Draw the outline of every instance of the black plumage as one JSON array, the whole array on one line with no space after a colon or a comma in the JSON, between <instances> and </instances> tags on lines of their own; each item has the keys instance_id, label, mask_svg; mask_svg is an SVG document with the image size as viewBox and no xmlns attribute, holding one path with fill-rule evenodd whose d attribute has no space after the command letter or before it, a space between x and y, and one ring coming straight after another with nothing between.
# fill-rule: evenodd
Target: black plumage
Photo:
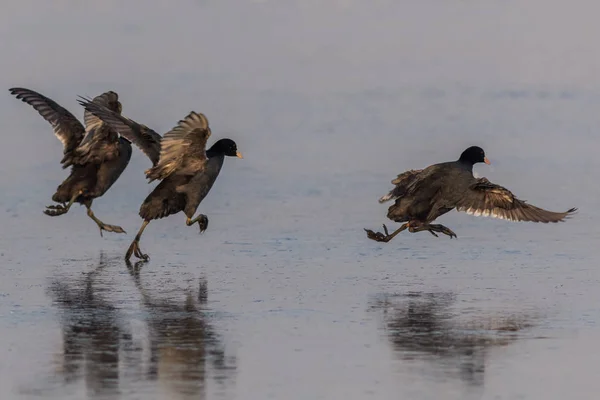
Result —
<instances>
[{"instance_id":1,"label":"black plumage","mask_svg":"<svg viewBox=\"0 0 600 400\"><path fill-rule=\"evenodd\" d=\"M132 254L141 259L148 260L148 256L142 253L139 247L139 241L145 228L151 220L158 219L183 211L187 218L185 223L189 226L198 223L201 233L208 227L208 219L206 215L201 214L193 218L195 212L214 184L221 170L225 156L234 156L242 158L235 142L230 139L221 139L214 143L210 149L205 150L207 141L211 134L207 118L201 113L192 112L162 137L153 130L121 115L100 104L84 99L79 101L85 108L139 147L152 161L153 166L145 171L150 183L155 180L161 181L142 203L139 214L144 220L143 224L124 257L129 260Z\"/></svg>"},{"instance_id":2,"label":"black plumage","mask_svg":"<svg viewBox=\"0 0 600 400\"><path fill-rule=\"evenodd\" d=\"M456 238L456 233L442 225L431 224L434 220L453 209L477 216L486 216L514 221L540 222L545 223L563 221L577 209L573 208L565 212L554 212L541 209L515 197L508 189L492 183L485 178L474 178L473 173L473 165L480 162L490 163L481 147L473 146L465 150L457 161L435 164L421 170L409 170L397 176L392 182L395 186L390 192L379 199L380 204L395 199L394 204L389 207L387 217L396 222L406 222L391 235L383 225L385 234L365 229L369 238L377 241L388 242L400 232L408 228L410 232L428 231L435 236L437 232Z\"/></svg>"},{"instance_id":3,"label":"black plumage","mask_svg":"<svg viewBox=\"0 0 600 400\"><path fill-rule=\"evenodd\" d=\"M61 161L63 168L71 167L71 173L57 189L56 193L52 196L52 200L62 204L48 206L44 213L50 216L57 216L67 213L73 203L77 202L86 206L88 216L96 222L102 235L103 230L119 233L126 233L121 227L105 224L96 218L90 207L94 199L102 196L117 180L128 164L132 151L130 142L119 135L106 124L89 112L84 113L84 125L68 111L52 100L32 90L23 88L10 88L10 93L31 106L52 126L55 134L63 145L63 157ZM112 91L108 91L94 98L93 102L104 106L120 114L122 106L118 99L118 94Z\"/></svg>"}]
</instances>

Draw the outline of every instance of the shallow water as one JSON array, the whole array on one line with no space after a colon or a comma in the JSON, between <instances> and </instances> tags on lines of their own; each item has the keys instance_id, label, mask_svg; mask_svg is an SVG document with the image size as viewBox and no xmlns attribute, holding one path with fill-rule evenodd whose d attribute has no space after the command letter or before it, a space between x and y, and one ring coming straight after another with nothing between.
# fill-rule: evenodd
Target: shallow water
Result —
<instances>
[{"instance_id":1,"label":"shallow water","mask_svg":"<svg viewBox=\"0 0 600 400\"><path fill-rule=\"evenodd\" d=\"M138 206L154 185L146 185L142 171L151 164L137 149L121 179L92 207L100 220L123 226L128 235L100 234L80 206L54 219L40 213L66 173L59 166L61 146L35 111L7 94L0 96L0 121L2 125L0 221L0 399L186 399L190 398L291 399L593 399L600 389L597 373L600 312L597 211L597 135L600 82L595 37L600 29L592 18L596 3L568 4L559 1L503 2L365 2L182 1L179 7L107 1L85 6L67 0L45 5L32 1L11 2L0 18L5 39L0 44L6 59L1 87L24 86L40 91L82 117L74 96L117 90L128 116L163 133L192 109L207 113L215 138L228 136L236 140L245 160L228 159L214 188L198 210L210 218L209 230L200 236L196 226L186 228L183 214L150 223L140 245L152 257L148 264L125 265L123 254L141 223ZM386 245L367 240L363 228L380 229L388 206L376 203L399 171L453 159L471 143L484 146L493 166L477 165L474 172L504 186L534 204L557 211L579 206L580 212L565 224L547 225L510 223L451 212L438 220L458 233L458 240L405 233Z\"/></svg>"}]
</instances>

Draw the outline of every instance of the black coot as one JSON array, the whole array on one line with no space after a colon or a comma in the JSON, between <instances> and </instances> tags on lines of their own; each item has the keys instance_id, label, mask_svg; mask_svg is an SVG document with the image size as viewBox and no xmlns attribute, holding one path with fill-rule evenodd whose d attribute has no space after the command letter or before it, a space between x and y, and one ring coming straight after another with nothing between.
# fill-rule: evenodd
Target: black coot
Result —
<instances>
[{"instance_id":1,"label":"black coot","mask_svg":"<svg viewBox=\"0 0 600 400\"><path fill-rule=\"evenodd\" d=\"M476 179L473 175L473 165L480 162L490 163L481 147L473 146L465 150L457 161L436 164L421 170L410 170L399 175L391 182L396 186L386 195L379 199L380 203L395 199L395 203L389 207L387 217L396 222L406 222L391 235L383 224L385 234L366 229L368 238L382 242L388 242L399 233L407 228L411 232L428 231L437 237L436 232L445 234L451 237L456 237L455 233L445 226L431 223L440 216L454 209L478 216L486 216L515 221L525 221L546 223L563 221L567 216L576 211L576 207L564 212L552 212L539 208L517 198L506 188L492 183L485 178Z\"/></svg>"},{"instance_id":2,"label":"black coot","mask_svg":"<svg viewBox=\"0 0 600 400\"><path fill-rule=\"evenodd\" d=\"M117 180L128 164L132 151L130 141L120 136L106 124L89 112L84 113L85 128L71 113L52 100L32 90L21 88L10 88L10 93L31 106L52 126L55 134L64 146L64 155L61 161L63 168L71 167L71 174L57 189L51 200L61 204L48 206L44 213L50 216L58 216L68 212L73 203L77 202L86 206L88 216L99 226L101 236L103 230L118 233L126 233L121 227L104 223L97 218L91 210L91 206L94 199L102 196ZM118 114L123 109L116 92L108 91L91 100L96 104L103 105Z\"/></svg>"},{"instance_id":3,"label":"black coot","mask_svg":"<svg viewBox=\"0 0 600 400\"><path fill-rule=\"evenodd\" d=\"M140 208L139 215L145 220L125 256L128 261L133 253L139 259L148 260L148 255L141 252L139 244L142 233L151 220L158 219L183 211L187 218L185 223L189 226L198 223L201 233L208 227L208 217L200 213L195 219L193 217L199 205L209 192L218 176L226 156L243 157L232 139L219 139L210 149L205 150L207 141L211 133L207 119L203 114L192 112L162 137L147 126L139 124L97 103L85 99L79 103L107 124L134 143L149 157L154 166L145 172L149 181L161 180L160 184L147 196Z\"/></svg>"}]
</instances>

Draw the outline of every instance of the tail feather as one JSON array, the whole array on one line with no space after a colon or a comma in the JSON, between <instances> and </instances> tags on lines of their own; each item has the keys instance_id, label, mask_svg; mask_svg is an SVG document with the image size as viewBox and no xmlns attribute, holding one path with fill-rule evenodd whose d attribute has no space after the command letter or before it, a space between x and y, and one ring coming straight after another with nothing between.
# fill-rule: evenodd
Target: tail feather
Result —
<instances>
[{"instance_id":1,"label":"tail feather","mask_svg":"<svg viewBox=\"0 0 600 400\"><path fill-rule=\"evenodd\" d=\"M420 175L423 170L409 170L399 174L391 183L396 186L387 194L383 196L379 199L379 203L383 203L393 199L396 199L404 196L410 188L418 179Z\"/></svg>"},{"instance_id":2,"label":"tail feather","mask_svg":"<svg viewBox=\"0 0 600 400\"><path fill-rule=\"evenodd\" d=\"M379 198L379 203L384 203L394 198L394 196L393 191L390 191L389 193Z\"/></svg>"}]
</instances>

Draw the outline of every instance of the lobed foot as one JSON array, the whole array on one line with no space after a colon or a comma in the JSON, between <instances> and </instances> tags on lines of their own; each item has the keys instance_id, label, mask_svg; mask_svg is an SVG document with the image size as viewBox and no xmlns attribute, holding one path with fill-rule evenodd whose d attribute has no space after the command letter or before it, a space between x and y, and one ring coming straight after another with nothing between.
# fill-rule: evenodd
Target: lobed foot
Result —
<instances>
[{"instance_id":1,"label":"lobed foot","mask_svg":"<svg viewBox=\"0 0 600 400\"><path fill-rule=\"evenodd\" d=\"M125 259L127 262L130 259L132 254L139 259L143 260L144 261L148 261L151 259L150 258L147 254L143 254L139 246L139 242L138 240L134 240L130 246L126 254Z\"/></svg>"},{"instance_id":2,"label":"lobed foot","mask_svg":"<svg viewBox=\"0 0 600 400\"><path fill-rule=\"evenodd\" d=\"M208 219L206 215L201 214L197 219L198 219L198 223L200 232L202 234L207 229L208 225Z\"/></svg>"},{"instance_id":3,"label":"lobed foot","mask_svg":"<svg viewBox=\"0 0 600 400\"><path fill-rule=\"evenodd\" d=\"M126 235L126 231L122 228L120 226L112 225L101 223L102 224L98 224L98 225L100 229L100 235L103 236L102 230L109 232L120 233L125 233Z\"/></svg>"},{"instance_id":4,"label":"lobed foot","mask_svg":"<svg viewBox=\"0 0 600 400\"><path fill-rule=\"evenodd\" d=\"M430 232L433 236L438 237L440 237L431 229L429 229L428 232Z\"/></svg>"},{"instance_id":5,"label":"lobed foot","mask_svg":"<svg viewBox=\"0 0 600 400\"><path fill-rule=\"evenodd\" d=\"M91 209L91 203L87 204L86 203L87 209L87 214L98 226L100 230L100 235L103 236L102 230L103 231L104 230L108 232L123 233L127 233L119 226L111 225L103 223L103 222L96 217Z\"/></svg>"},{"instance_id":6,"label":"lobed foot","mask_svg":"<svg viewBox=\"0 0 600 400\"><path fill-rule=\"evenodd\" d=\"M208 225L208 218L205 214L201 214L197 217L193 219L192 219L188 217L186 220L186 225L189 226L193 225L197 222L199 226L200 232L201 234L207 229Z\"/></svg>"},{"instance_id":7,"label":"lobed foot","mask_svg":"<svg viewBox=\"0 0 600 400\"><path fill-rule=\"evenodd\" d=\"M438 224L433 224L435 225L430 225L428 226L432 229L429 231L437 237L433 231L435 231L446 235L450 237L451 238L457 238L457 235L450 229L442 225Z\"/></svg>"},{"instance_id":8,"label":"lobed foot","mask_svg":"<svg viewBox=\"0 0 600 400\"><path fill-rule=\"evenodd\" d=\"M42 211L47 215L52 216L57 216L62 215L68 212L70 208L65 205L49 205L51 206L46 206L46 210Z\"/></svg>"},{"instance_id":9,"label":"lobed foot","mask_svg":"<svg viewBox=\"0 0 600 400\"><path fill-rule=\"evenodd\" d=\"M452 238L457 236L453 231L446 227L442 225L438 224L424 224L418 225L415 223L411 223L410 228L409 226L409 231L413 233L424 231L427 231L438 238L436 232L444 234Z\"/></svg>"},{"instance_id":10,"label":"lobed foot","mask_svg":"<svg viewBox=\"0 0 600 400\"><path fill-rule=\"evenodd\" d=\"M45 211L43 212L47 215L52 216L58 216L67 213L77 198L82 194L86 192L85 190L80 190L72 196L68 203L62 203L62 205L53 205L47 206Z\"/></svg>"},{"instance_id":11,"label":"lobed foot","mask_svg":"<svg viewBox=\"0 0 600 400\"><path fill-rule=\"evenodd\" d=\"M384 234L380 232L375 232L371 230L367 229L363 229L367 232L367 237L370 239L380 242L388 242L392 238L389 234L388 230L385 224L383 224L383 227L385 234Z\"/></svg>"}]
</instances>

